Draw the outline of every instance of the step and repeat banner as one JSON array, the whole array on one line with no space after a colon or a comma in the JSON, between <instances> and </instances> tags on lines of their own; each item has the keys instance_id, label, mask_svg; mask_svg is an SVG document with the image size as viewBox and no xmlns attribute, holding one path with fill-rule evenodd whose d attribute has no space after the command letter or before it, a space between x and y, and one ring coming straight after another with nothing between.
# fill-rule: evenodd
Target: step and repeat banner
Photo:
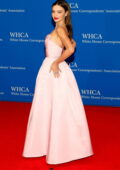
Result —
<instances>
[{"instance_id":1,"label":"step and repeat banner","mask_svg":"<svg viewBox=\"0 0 120 170\"><path fill-rule=\"evenodd\" d=\"M103 0L99 1L93 0L80 0L72 1L68 0L71 10L72 23L74 32L73 37L77 44L75 54L66 60L73 72L76 78L83 101L84 105L95 105L116 106L120 106L120 21L120 0ZM45 57L45 48L44 44L45 36L51 32L54 28L54 27L51 15L51 6L54 1L52 0L46 0L42 1L38 0L34 1L30 0L29 1L19 0L5 0L0 3L0 101L8 101L31 102L34 94L36 76L41 65Z\"/></svg>"}]
</instances>

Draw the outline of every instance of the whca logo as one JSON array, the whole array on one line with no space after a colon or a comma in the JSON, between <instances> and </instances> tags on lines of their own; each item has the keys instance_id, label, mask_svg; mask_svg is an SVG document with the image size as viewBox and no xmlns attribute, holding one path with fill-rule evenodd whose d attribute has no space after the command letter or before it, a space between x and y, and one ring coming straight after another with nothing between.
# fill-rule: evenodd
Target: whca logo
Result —
<instances>
[{"instance_id":1,"label":"whca logo","mask_svg":"<svg viewBox=\"0 0 120 170\"><path fill-rule=\"evenodd\" d=\"M29 37L28 33L20 32L10 32L10 37L15 38L28 38Z\"/></svg>"},{"instance_id":2,"label":"whca logo","mask_svg":"<svg viewBox=\"0 0 120 170\"><path fill-rule=\"evenodd\" d=\"M15 86L11 86L12 93L13 92L29 92L30 91L28 87Z\"/></svg>"}]
</instances>

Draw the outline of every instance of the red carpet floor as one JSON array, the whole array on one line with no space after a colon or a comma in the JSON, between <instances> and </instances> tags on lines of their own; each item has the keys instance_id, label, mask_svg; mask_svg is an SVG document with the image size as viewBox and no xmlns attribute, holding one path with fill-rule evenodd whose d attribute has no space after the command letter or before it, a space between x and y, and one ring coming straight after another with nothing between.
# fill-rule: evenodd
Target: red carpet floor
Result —
<instances>
[{"instance_id":1,"label":"red carpet floor","mask_svg":"<svg viewBox=\"0 0 120 170\"><path fill-rule=\"evenodd\" d=\"M55 165L50 165L46 163L45 156L36 158L25 158L21 156L22 153L25 136L27 122L30 109L31 103L7 102L0 102L0 127L1 125L0 132L1 137L0 144L1 147L0 152L0 169L3 170L49 170L49 168L53 168L55 170L120 170L120 108L116 107L112 107L90 106L85 106L86 114L89 126L94 153L94 155L89 157L76 160L66 163Z\"/></svg>"}]
</instances>

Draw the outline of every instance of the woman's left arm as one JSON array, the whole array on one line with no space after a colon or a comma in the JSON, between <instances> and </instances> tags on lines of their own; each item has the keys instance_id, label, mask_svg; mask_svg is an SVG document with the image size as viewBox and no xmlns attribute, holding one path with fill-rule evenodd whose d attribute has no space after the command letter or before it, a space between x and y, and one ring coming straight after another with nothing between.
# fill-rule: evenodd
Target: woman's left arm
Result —
<instances>
[{"instance_id":1,"label":"woman's left arm","mask_svg":"<svg viewBox=\"0 0 120 170\"><path fill-rule=\"evenodd\" d=\"M50 68L50 72L49 70L50 73L52 69L53 72L55 77L59 77L60 75L61 69L59 67L59 63L63 61L67 58L71 56L74 52L76 46L76 42L72 39L73 40L70 40L65 31L64 28L60 27L58 28L57 29L57 33L65 47L65 49L60 57L59 57L55 60L53 62Z\"/></svg>"},{"instance_id":2,"label":"woman's left arm","mask_svg":"<svg viewBox=\"0 0 120 170\"><path fill-rule=\"evenodd\" d=\"M64 29L65 28L59 27L56 29L58 35L62 42L65 47L65 49L60 57L55 60L55 61L53 62L58 64L66 59L71 56L74 52L76 44L74 40L72 38L72 42L66 33Z\"/></svg>"},{"instance_id":3,"label":"woman's left arm","mask_svg":"<svg viewBox=\"0 0 120 170\"><path fill-rule=\"evenodd\" d=\"M73 38L71 41L74 48L76 47L76 42Z\"/></svg>"}]
</instances>

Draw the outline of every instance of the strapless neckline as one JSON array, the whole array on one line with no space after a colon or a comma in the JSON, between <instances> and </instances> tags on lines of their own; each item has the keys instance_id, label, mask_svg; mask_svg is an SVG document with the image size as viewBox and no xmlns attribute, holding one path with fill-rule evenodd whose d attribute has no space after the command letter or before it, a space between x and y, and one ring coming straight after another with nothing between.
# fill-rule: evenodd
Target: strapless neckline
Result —
<instances>
[{"instance_id":1,"label":"strapless neckline","mask_svg":"<svg viewBox=\"0 0 120 170\"><path fill-rule=\"evenodd\" d=\"M62 49L64 48L61 47L57 44L51 39L51 34L48 34L47 37L49 37L49 40L58 47Z\"/></svg>"}]
</instances>

